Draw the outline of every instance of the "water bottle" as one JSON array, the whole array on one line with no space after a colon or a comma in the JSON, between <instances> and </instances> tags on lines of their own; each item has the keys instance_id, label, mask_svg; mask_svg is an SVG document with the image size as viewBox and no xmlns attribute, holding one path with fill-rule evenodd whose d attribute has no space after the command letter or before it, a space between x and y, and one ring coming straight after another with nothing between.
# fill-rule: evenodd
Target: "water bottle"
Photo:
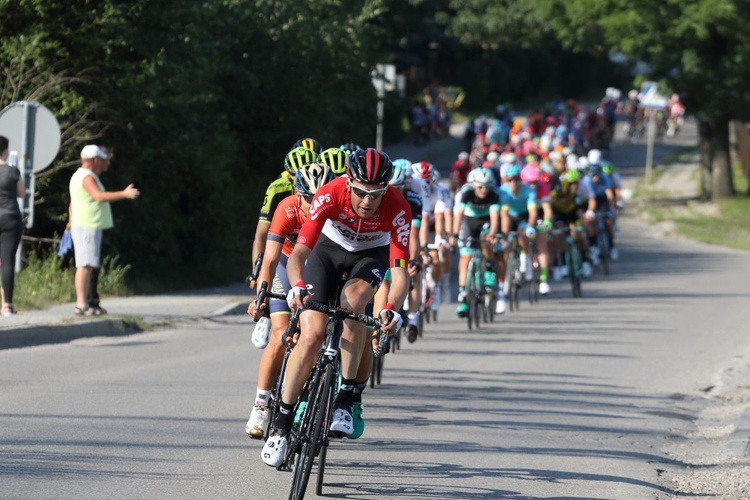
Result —
<instances>
[{"instance_id":1,"label":"water bottle","mask_svg":"<svg viewBox=\"0 0 750 500\"><path fill-rule=\"evenodd\" d=\"M270 328L270 320L267 316L263 316L258 321L253 331L252 337L252 341L253 345L257 348L262 349L266 347L268 343Z\"/></svg>"}]
</instances>

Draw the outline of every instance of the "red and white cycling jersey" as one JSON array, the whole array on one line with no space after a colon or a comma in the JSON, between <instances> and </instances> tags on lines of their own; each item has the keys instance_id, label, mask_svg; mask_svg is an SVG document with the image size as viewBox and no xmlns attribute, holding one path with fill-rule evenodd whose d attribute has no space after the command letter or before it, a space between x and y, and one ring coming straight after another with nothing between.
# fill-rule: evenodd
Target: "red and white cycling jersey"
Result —
<instances>
[{"instance_id":1,"label":"red and white cycling jersey","mask_svg":"<svg viewBox=\"0 0 750 500\"><path fill-rule=\"evenodd\" d=\"M390 245L390 267L406 267L409 254L409 243L412 215L407 201L397 189L389 185L379 207L372 217L365 219L360 218L353 210L346 178L338 178L319 188L311 205L308 218L303 225L296 242L312 249L321 233L325 234L328 238L348 251L355 252Z\"/></svg>"}]
</instances>

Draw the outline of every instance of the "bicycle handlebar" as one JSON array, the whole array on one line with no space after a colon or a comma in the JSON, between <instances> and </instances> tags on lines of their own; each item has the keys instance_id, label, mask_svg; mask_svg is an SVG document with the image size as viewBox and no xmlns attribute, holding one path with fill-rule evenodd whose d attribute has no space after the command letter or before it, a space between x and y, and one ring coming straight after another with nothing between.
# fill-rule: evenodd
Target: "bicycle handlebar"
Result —
<instances>
[{"instance_id":1,"label":"bicycle handlebar","mask_svg":"<svg viewBox=\"0 0 750 500\"><path fill-rule=\"evenodd\" d=\"M342 319L349 319L364 323L365 325L374 327L380 329L382 325L381 320L365 314L359 313L353 313L340 308L333 307L317 302L309 301L304 305L304 309L308 310L312 310L323 313L333 318Z\"/></svg>"},{"instance_id":2,"label":"bicycle handlebar","mask_svg":"<svg viewBox=\"0 0 750 500\"><path fill-rule=\"evenodd\" d=\"M245 278L245 284L248 288L252 288L251 285L252 281L256 281L258 277L262 263L264 252L260 252L254 264L253 269L250 275Z\"/></svg>"},{"instance_id":3,"label":"bicycle handlebar","mask_svg":"<svg viewBox=\"0 0 750 500\"><path fill-rule=\"evenodd\" d=\"M260 290L257 296L257 304L261 304L266 298L272 298L282 300L286 300L286 295L284 294L267 291L268 283L264 281L261 283Z\"/></svg>"}]
</instances>

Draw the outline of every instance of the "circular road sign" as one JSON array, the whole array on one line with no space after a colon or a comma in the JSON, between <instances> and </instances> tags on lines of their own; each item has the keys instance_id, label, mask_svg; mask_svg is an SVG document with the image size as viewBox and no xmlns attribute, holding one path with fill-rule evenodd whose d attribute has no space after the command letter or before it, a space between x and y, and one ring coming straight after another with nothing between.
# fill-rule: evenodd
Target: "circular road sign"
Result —
<instances>
[{"instance_id":1,"label":"circular road sign","mask_svg":"<svg viewBox=\"0 0 750 500\"><path fill-rule=\"evenodd\" d=\"M40 172L49 166L58 154L61 143L61 134L59 125L57 120L50 110L41 104L23 101L19 101L9 105L0 112L0 134L8 138L10 144L9 149L17 151L22 155L24 132L25 127L28 135L28 149L24 164L27 169L30 164L33 172ZM28 108L28 124L26 120L25 108Z\"/></svg>"}]
</instances>

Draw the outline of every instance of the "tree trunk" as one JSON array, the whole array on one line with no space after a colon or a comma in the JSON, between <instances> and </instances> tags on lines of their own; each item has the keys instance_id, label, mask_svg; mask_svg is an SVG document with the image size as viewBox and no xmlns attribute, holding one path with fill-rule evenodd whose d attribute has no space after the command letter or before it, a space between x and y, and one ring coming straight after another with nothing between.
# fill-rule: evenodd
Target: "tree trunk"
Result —
<instances>
[{"instance_id":1,"label":"tree trunk","mask_svg":"<svg viewBox=\"0 0 750 500\"><path fill-rule=\"evenodd\" d=\"M714 120L712 125L713 133L711 142L712 154L712 200L717 201L721 199L731 197L735 195L730 155L729 126L729 120L726 116Z\"/></svg>"},{"instance_id":2,"label":"tree trunk","mask_svg":"<svg viewBox=\"0 0 750 500\"><path fill-rule=\"evenodd\" d=\"M711 123L700 119L698 123L699 139L700 163L700 199L703 201L708 201L712 199L712 168L713 164L712 143L712 130Z\"/></svg>"}]
</instances>

